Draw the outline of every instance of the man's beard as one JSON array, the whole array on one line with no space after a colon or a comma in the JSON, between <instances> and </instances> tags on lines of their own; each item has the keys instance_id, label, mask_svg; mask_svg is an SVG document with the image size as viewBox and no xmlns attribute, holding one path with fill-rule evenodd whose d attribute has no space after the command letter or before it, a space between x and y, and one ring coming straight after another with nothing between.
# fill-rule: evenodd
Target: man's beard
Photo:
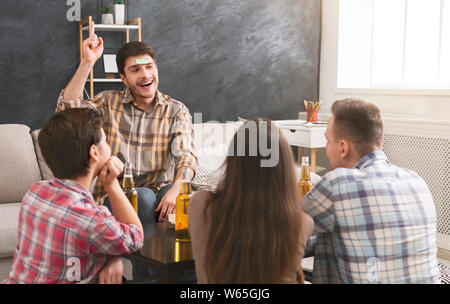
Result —
<instances>
[{"instance_id":1,"label":"man's beard","mask_svg":"<svg viewBox=\"0 0 450 304\"><path fill-rule=\"evenodd\" d=\"M150 92L147 94L143 94L139 88L139 86L135 85L130 85L129 87L132 95L136 98L136 97L143 98L154 98L156 94L156 90L153 92L155 92L153 96L151 92Z\"/></svg>"}]
</instances>

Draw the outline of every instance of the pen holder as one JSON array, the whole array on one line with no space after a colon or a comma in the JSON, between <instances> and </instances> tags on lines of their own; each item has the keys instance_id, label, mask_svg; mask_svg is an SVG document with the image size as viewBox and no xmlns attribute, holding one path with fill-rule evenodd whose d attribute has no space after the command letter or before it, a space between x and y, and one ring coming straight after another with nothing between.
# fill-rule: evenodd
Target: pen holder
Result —
<instances>
[{"instance_id":1,"label":"pen holder","mask_svg":"<svg viewBox=\"0 0 450 304\"><path fill-rule=\"evenodd\" d=\"M307 109L307 122L317 122L318 118L318 108L316 109Z\"/></svg>"}]
</instances>

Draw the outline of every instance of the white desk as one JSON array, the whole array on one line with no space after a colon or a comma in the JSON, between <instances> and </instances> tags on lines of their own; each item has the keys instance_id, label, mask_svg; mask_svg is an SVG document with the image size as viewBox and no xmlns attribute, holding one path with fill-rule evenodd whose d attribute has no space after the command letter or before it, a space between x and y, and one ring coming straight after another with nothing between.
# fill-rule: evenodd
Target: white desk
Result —
<instances>
[{"instance_id":1,"label":"white desk","mask_svg":"<svg viewBox=\"0 0 450 304\"><path fill-rule=\"evenodd\" d=\"M327 127L327 123L325 122L318 124L306 123L306 120L278 120L273 122L281 129L287 140L290 145L299 147L299 161L301 161L301 156L303 156L303 148L311 148L311 171L315 173L316 171L316 151L320 148L326 148L326 141L325 132Z\"/></svg>"}]
</instances>

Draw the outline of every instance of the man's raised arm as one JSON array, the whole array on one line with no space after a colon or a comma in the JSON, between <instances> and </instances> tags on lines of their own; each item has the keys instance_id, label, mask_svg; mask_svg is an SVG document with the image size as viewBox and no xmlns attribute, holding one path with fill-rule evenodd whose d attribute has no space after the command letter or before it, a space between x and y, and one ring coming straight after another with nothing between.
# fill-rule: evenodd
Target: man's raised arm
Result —
<instances>
[{"instance_id":1,"label":"man's raised arm","mask_svg":"<svg viewBox=\"0 0 450 304\"><path fill-rule=\"evenodd\" d=\"M104 48L102 38L97 36L95 33L94 22L92 22L90 28L89 33L89 37L83 41L83 57L78 68L76 72L64 90L63 95L63 100L74 100L83 96L83 92L88 76L96 61L102 56Z\"/></svg>"}]
</instances>

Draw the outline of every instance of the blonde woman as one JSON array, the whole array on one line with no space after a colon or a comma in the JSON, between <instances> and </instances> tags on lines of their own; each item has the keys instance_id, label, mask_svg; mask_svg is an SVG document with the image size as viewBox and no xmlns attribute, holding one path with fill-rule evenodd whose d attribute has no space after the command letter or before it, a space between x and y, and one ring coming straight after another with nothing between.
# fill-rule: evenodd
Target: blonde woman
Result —
<instances>
[{"instance_id":1,"label":"blonde woman","mask_svg":"<svg viewBox=\"0 0 450 304\"><path fill-rule=\"evenodd\" d=\"M255 118L245 122L237 132L230 146L225 163L225 173L215 192L199 191L193 195L189 208L189 229L191 236L198 283L235 283L239 284L252 283L304 283L304 278L301 263L306 243L313 230L314 224L312 218L301 210L297 190L295 166L291 148L280 130L270 120ZM261 166L275 155L277 162L272 166ZM265 147L267 143L271 143L269 156Z\"/></svg>"}]
</instances>

